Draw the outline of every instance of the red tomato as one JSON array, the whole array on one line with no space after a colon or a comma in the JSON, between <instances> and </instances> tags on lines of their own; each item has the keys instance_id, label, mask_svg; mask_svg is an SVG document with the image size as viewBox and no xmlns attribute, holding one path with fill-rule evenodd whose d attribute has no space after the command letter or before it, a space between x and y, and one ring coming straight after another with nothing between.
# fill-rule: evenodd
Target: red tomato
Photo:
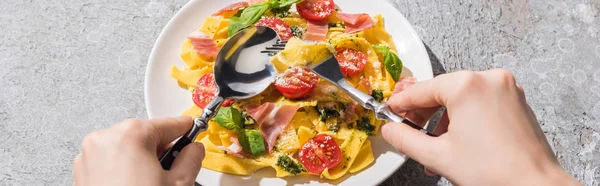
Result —
<instances>
[{"instance_id":1,"label":"red tomato","mask_svg":"<svg viewBox=\"0 0 600 186\"><path fill-rule=\"evenodd\" d=\"M341 150L339 146L333 137L329 135L325 134L319 134L304 144L301 149L299 153L299 157L300 161L303 165L310 173L319 174L326 168L330 169L338 165L341 161Z\"/></svg>"},{"instance_id":2,"label":"red tomato","mask_svg":"<svg viewBox=\"0 0 600 186\"><path fill-rule=\"evenodd\" d=\"M307 68L297 66L292 68L288 69L282 74L276 78L275 83L276 89L285 97L291 99L295 99L304 97L308 95L313 91L317 84L318 80L318 76Z\"/></svg>"},{"instance_id":3,"label":"red tomato","mask_svg":"<svg viewBox=\"0 0 600 186\"><path fill-rule=\"evenodd\" d=\"M355 75L363 71L364 68L367 62L367 56L362 52L358 50L353 49L349 48L341 47L340 48L336 48L336 54L335 56L339 63L341 70L344 75L349 76Z\"/></svg>"},{"instance_id":4,"label":"red tomato","mask_svg":"<svg viewBox=\"0 0 600 186\"><path fill-rule=\"evenodd\" d=\"M228 99L224 101L221 106L224 107L228 107L234 104L235 102L235 100L229 99Z\"/></svg>"},{"instance_id":5,"label":"red tomato","mask_svg":"<svg viewBox=\"0 0 600 186\"><path fill-rule=\"evenodd\" d=\"M278 18L274 17L264 17L255 24L255 26L266 26L273 29L277 32L279 36L282 41L286 41L290 39L293 35L292 31L289 25L282 20Z\"/></svg>"},{"instance_id":6,"label":"red tomato","mask_svg":"<svg viewBox=\"0 0 600 186\"><path fill-rule=\"evenodd\" d=\"M197 84L197 86L194 90L193 94L192 95L192 99L193 101L198 107L203 108L215 98L218 92L215 82L214 75L212 72L201 77ZM226 107L227 106L231 106L234 102L235 104L235 100L227 99L222 104L222 106Z\"/></svg>"},{"instance_id":7,"label":"red tomato","mask_svg":"<svg viewBox=\"0 0 600 186\"><path fill-rule=\"evenodd\" d=\"M335 8L335 4L334 4L333 0L305 0L295 5L297 8L297 12L303 17L309 20L316 21L322 21L331 16Z\"/></svg>"}]
</instances>

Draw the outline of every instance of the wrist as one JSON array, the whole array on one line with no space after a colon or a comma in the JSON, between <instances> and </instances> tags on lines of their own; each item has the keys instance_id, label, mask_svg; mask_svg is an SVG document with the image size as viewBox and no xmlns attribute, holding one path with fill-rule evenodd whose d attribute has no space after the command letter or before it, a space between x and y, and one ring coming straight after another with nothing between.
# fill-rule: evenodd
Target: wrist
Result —
<instances>
[{"instance_id":1,"label":"wrist","mask_svg":"<svg viewBox=\"0 0 600 186\"><path fill-rule=\"evenodd\" d=\"M557 164L551 164L553 165L546 166L538 171L533 176L528 179L528 185L535 185L554 186L552 185L559 186L577 186L582 185L576 179L564 170Z\"/></svg>"}]
</instances>

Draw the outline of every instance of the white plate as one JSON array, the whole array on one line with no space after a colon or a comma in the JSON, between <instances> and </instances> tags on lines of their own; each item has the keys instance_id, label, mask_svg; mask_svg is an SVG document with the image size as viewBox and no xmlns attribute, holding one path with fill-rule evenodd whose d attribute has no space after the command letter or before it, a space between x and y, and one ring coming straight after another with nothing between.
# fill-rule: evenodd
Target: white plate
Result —
<instances>
[{"instance_id":1,"label":"white plate","mask_svg":"<svg viewBox=\"0 0 600 186\"><path fill-rule=\"evenodd\" d=\"M170 66L175 65L183 68L185 64L179 57L181 43L193 31L197 29L202 25L204 18L224 7L239 0L190 0L169 22L160 35L151 53L147 68L145 80L145 100L149 118L169 117L176 116L193 104L189 92L179 87L174 79L170 78ZM369 168L356 174L349 174L335 181L323 180L316 176L303 176L284 178L276 178L274 170L267 168L262 169L250 176L238 176L226 174L205 169L201 170L197 180L200 184L207 186L216 185L326 185L330 184L337 185L375 185L383 181L397 170L406 160L404 156L396 152L394 148L384 142L379 133L376 137L371 137L375 161ZM417 34L404 16L385 0L337 0L338 5L344 12L357 13L382 14L385 19L387 30L391 33L398 48L398 52L405 66L410 69L415 77L420 81L433 78L432 70L428 55L422 42Z\"/></svg>"}]
</instances>

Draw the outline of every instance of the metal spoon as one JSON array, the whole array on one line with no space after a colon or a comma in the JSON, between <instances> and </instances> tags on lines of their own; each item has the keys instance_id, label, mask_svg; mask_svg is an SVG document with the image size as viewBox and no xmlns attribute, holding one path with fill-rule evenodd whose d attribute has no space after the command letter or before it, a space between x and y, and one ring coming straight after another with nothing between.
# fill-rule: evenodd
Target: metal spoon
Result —
<instances>
[{"instance_id":1,"label":"metal spoon","mask_svg":"<svg viewBox=\"0 0 600 186\"><path fill-rule=\"evenodd\" d=\"M213 118L222 103L226 99L244 99L252 97L259 94L269 87L276 77L276 73L269 59L271 55L267 55L262 51L268 48L273 49L283 48L286 44L279 41L279 37L275 31L267 27L258 26L244 29L233 36L224 44L217 56L214 68L214 73L218 94L203 110L202 116L194 119L194 126L176 142L159 160L164 170L169 170L176 157L184 147L193 142L199 133L207 130L208 126L208 121Z\"/></svg>"}]
</instances>

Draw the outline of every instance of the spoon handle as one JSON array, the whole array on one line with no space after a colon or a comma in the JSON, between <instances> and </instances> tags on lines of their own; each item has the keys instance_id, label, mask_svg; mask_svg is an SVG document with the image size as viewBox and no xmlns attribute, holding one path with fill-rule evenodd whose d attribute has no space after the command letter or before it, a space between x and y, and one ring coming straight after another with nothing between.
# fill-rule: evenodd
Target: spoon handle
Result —
<instances>
[{"instance_id":1,"label":"spoon handle","mask_svg":"<svg viewBox=\"0 0 600 186\"><path fill-rule=\"evenodd\" d=\"M224 100L222 97L218 96L210 102L203 110L202 116L194 119L194 123L191 129L188 131L168 150L159 159L161 165L164 170L170 170L171 167L176 158L183 149L188 145L194 141L198 134L207 130L208 126L208 121L214 117L220 106Z\"/></svg>"},{"instance_id":2,"label":"spoon handle","mask_svg":"<svg viewBox=\"0 0 600 186\"><path fill-rule=\"evenodd\" d=\"M170 170L171 166L175 160L176 158L183 149L184 148L191 143L194 140L186 136L188 136L195 131L199 131L199 127L197 125L193 125L193 126L186 134L176 141L176 143L167 151L165 153L160 159L160 163L163 169L166 170Z\"/></svg>"}]
</instances>

